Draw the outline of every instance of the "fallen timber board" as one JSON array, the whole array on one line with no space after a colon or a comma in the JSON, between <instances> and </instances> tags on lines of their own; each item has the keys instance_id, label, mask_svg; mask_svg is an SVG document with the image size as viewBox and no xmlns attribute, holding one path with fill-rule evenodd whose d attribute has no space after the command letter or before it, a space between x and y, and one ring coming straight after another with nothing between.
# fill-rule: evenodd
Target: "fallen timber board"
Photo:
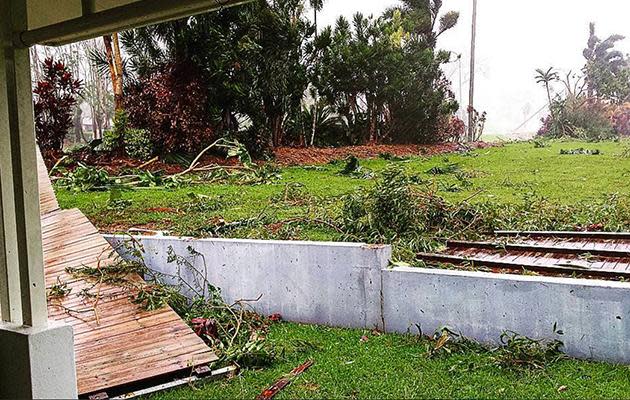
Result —
<instances>
[{"instance_id":1,"label":"fallen timber board","mask_svg":"<svg viewBox=\"0 0 630 400\"><path fill-rule=\"evenodd\" d=\"M504 261L487 260L481 257L469 257L454 255L430 253L418 253L418 258L430 262L449 264L456 265L471 264L477 266L482 266L501 269L518 270L526 269L536 272L543 272L559 274L576 274L608 278L630 277L630 272L624 271L582 268L578 268L561 265L549 265L519 262L502 260Z\"/></svg>"},{"instance_id":2,"label":"fallen timber board","mask_svg":"<svg viewBox=\"0 0 630 400\"><path fill-rule=\"evenodd\" d=\"M504 250L523 251L533 251L542 253L567 254L579 255L588 253L595 256L614 257L630 257L630 251L626 250L607 249L599 248L586 249L582 246L573 246L573 247L553 245L526 244L516 243L473 242L471 241L459 241L451 240L447 242L447 248L469 248L486 249L498 251Z\"/></svg>"},{"instance_id":3,"label":"fallen timber board","mask_svg":"<svg viewBox=\"0 0 630 400\"><path fill-rule=\"evenodd\" d=\"M65 283L73 290L62 299L49 299L49 318L73 326L75 337L75 354L79 395L83 396L93 393L108 391L173 374L180 374L194 367L214 362L218 358L169 306L159 310L147 311L131 301L130 297L138 293L138 288L130 286L125 287L96 282L90 279L79 278L67 272L66 267L102 267L117 262L115 252L79 210L59 210L48 176L40 159L39 167L40 205L42 216L42 235L47 288L59 283ZM78 296L81 290L91 288L91 292L100 294L99 304L94 305L94 299L88 299ZM134 283L143 284L141 277L134 275L128 278Z\"/></svg>"},{"instance_id":4,"label":"fallen timber board","mask_svg":"<svg viewBox=\"0 0 630 400\"><path fill-rule=\"evenodd\" d=\"M610 239L625 239L630 240L630 232L595 232L573 231L495 231L495 236L506 237L520 236L527 237L538 237L561 238L587 238Z\"/></svg>"}]
</instances>

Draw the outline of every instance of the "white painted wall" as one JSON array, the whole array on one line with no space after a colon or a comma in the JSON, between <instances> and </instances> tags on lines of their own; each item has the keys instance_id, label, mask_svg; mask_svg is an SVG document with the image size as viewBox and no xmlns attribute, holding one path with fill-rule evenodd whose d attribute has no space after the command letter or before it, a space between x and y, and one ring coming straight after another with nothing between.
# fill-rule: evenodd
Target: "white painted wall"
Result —
<instances>
[{"instance_id":1,"label":"white painted wall","mask_svg":"<svg viewBox=\"0 0 630 400\"><path fill-rule=\"evenodd\" d=\"M168 246L172 246L177 254L186 255L188 246L205 255L208 281L222 289L228 302L262 296L253 306L255 310L263 314L280 313L285 320L345 327L382 328L387 331L417 334L419 325L424 334L432 334L443 326L484 343L497 343L502 332L509 330L536 339L558 339L564 342L566 354L579 358L603 360L630 364L630 283L594 280L544 277L402 267L387 268L392 249L387 246L370 246L365 244L214 239L198 240L163 237L135 237L145 247L145 263L149 268L172 274L176 269L175 264L166 262ZM115 247L125 236L105 236ZM181 274L189 282L194 282L194 275ZM556 336L553 331L554 325L565 334ZM198 270L202 264L196 260Z\"/></svg>"},{"instance_id":2,"label":"white painted wall","mask_svg":"<svg viewBox=\"0 0 630 400\"><path fill-rule=\"evenodd\" d=\"M166 262L169 245L178 256L190 256L189 246L205 256L205 268L201 257L189 257L195 268L180 268L179 275L193 286L199 278L194 270L202 271L212 285L221 288L225 301L231 303L240 299L261 299L250 304L258 312L265 315L280 313L285 320L347 327L374 328L382 326L380 306L381 269L388 265L391 254L391 246L369 246L364 244L350 243L242 240L222 239L182 239L167 237L139 237L144 249L144 261L149 268L156 271L176 275L177 264ZM104 236L116 248L125 237Z\"/></svg>"},{"instance_id":3,"label":"white painted wall","mask_svg":"<svg viewBox=\"0 0 630 400\"><path fill-rule=\"evenodd\" d=\"M383 314L387 331L418 333L415 324L419 324L425 334L430 334L444 326L460 331L466 336L487 343L496 343L504 330L511 330L519 334L534 338L558 339L564 342L564 351L572 357L630 363L630 284L611 281L530 276L400 267L383 271ZM564 335L555 335L553 331L554 323Z\"/></svg>"}]
</instances>

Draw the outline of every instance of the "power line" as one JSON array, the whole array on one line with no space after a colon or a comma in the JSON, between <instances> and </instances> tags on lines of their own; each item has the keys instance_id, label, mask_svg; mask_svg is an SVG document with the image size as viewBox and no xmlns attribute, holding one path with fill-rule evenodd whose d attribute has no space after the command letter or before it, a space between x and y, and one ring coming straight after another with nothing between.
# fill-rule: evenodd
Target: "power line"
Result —
<instances>
[{"instance_id":1,"label":"power line","mask_svg":"<svg viewBox=\"0 0 630 400\"><path fill-rule=\"evenodd\" d=\"M469 141L474 141L474 131L475 127L473 126L474 122L473 120L474 100L474 83L475 61L475 48L476 32L477 10L477 0L473 0L472 28L471 43L470 66L470 76L468 118L469 125L468 128L468 136Z\"/></svg>"},{"instance_id":2,"label":"power line","mask_svg":"<svg viewBox=\"0 0 630 400\"><path fill-rule=\"evenodd\" d=\"M514 133L524 126L529 122L541 112L546 108L548 107L548 104L545 104L539 109L523 122L523 123L513 130L512 129L512 133Z\"/></svg>"}]
</instances>

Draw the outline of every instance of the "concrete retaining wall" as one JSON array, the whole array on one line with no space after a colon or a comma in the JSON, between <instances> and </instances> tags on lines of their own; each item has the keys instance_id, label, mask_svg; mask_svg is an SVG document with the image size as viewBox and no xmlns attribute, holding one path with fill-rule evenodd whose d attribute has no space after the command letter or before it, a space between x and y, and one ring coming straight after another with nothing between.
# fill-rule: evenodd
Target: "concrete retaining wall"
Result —
<instances>
[{"instance_id":1,"label":"concrete retaining wall","mask_svg":"<svg viewBox=\"0 0 630 400\"><path fill-rule=\"evenodd\" d=\"M260 300L251 304L256 311L266 315L280 313L285 320L339 326L369 328L382 327L380 304L381 270L388 265L391 254L390 246L369 246L364 244L344 243L216 239L184 239L157 236L153 237L135 237L144 247L144 261L150 269L169 274L176 274L177 263L166 263L169 246L179 256L186 256L195 268L179 267L179 275L193 286L199 281L195 271L202 271L212 285L221 288L224 299L229 303L240 299L255 299L261 296ZM106 236L107 240L116 247L129 236ZM204 256L190 256L189 246Z\"/></svg>"},{"instance_id":2,"label":"concrete retaining wall","mask_svg":"<svg viewBox=\"0 0 630 400\"><path fill-rule=\"evenodd\" d=\"M444 326L450 327L468 337L484 342L496 342L503 331L510 330L532 338L558 339L564 342L564 351L574 357L630 363L630 285L626 283L593 280L495 274L491 273L409 268L400 268L383 270L383 312L386 330L401 332L418 332L415 324L419 324L424 333L429 334ZM553 332L554 323L564 334L556 336Z\"/></svg>"},{"instance_id":3,"label":"concrete retaining wall","mask_svg":"<svg viewBox=\"0 0 630 400\"><path fill-rule=\"evenodd\" d=\"M418 333L417 324L424 334L431 334L444 325L468 337L487 343L496 343L503 331L510 330L529 337L563 340L567 354L575 357L630 363L630 284L597 280L572 279L414 268L387 268L392 250L387 246L371 246L360 244L210 239L206 240L181 239L168 237L136 237L145 247L144 259L149 268L172 275L177 269L176 263L166 263L169 246L180 256L189 255L188 246L205 256L205 266L200 256L188 258L210 283L222 289L226 301L262 298L253 305L256 311L267 315L279 312L285 320L347 327L382 328L388 331ZM180 275L194 286L195 274L180 266ZM126 237L108 236L108 240L115 245ZM560 337L553 332L554 324L564 333Z\"/></svg>"}]
</instances>

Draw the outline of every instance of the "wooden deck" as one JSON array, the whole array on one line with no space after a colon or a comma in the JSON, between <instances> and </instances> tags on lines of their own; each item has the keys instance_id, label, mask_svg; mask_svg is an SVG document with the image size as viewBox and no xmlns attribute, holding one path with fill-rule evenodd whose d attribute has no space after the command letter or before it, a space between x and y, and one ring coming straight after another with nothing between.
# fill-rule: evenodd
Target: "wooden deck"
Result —
<instances>
[{"instance_id":1,"label":"wooden deck","mask_svg":"<svg viewBox=\"0 0 630 400\"><path fill-rule=\"evenodd\" d=\"M448 241L445 250L440 253L420 253L417 257L431 264L440 263L456 265L471 265L490 268L494 270L527 270L546 274L573 275L607 278L630 278L630 233L589 232L515 232L501 231L496 233L500 240L489 242Z\"/></svg>"},{"instance_id":2,"label":"wooden deck","mask_svg":"<svg viewBox=\"0 0 630 400\"><path fill-rule=\"evenodd\" d=\"M40 198L42 214L42 230L47 287L65 283L71 292L60 299L49 299L49 318L69 324L74 327L78 386L80 395L104 391L109 389L184 370L214 361L218 358L205 344L169 306L149 313L130 301L137 289L112 285L92 280L77 279L65 269L86 266L103 267L115 261L113 250L96 229L79 210L60 210L43 166L40 162ZM79 295L84 289L98 295L98 299ZM128 279L141 284L143 280L135 274Z\"/></svg>"}]
</instances>

